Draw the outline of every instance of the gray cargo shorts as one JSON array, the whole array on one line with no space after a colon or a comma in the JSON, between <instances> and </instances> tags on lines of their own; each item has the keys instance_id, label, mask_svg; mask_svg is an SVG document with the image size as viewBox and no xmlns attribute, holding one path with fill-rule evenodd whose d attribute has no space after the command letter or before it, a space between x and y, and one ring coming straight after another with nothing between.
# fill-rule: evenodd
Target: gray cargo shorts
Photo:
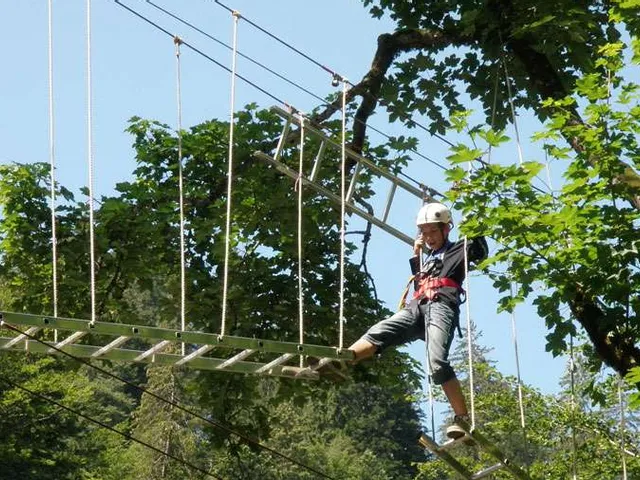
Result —
<instances>
[{"instance_id":1,"label":"gray cargo shorts","mask_svg":"<svg viewBox=\"0 0 640 480\"><path fill-rule=\"evenodd\" d=\"M422 339L426 341L427 355L433 383L439 385L455 378L455 373L448 360L449 351L459 320L459 310L439 301L429 301L419 305L412 305L402 309L392 316L374 325L361 337L377 347L377 353L389 347L401 345L415 340Z\"/></svg>"}]
</instances>

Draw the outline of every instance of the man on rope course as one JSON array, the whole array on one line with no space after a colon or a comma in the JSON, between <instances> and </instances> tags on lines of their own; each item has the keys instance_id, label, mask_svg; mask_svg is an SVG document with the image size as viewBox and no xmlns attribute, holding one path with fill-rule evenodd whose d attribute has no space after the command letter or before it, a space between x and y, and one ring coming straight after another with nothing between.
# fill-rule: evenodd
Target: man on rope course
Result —
<instances>
[{"instance_id":1,"label":"man on rope course","mask_svg":"<svg viewBox=\"0 0 640 480\"><path fill-rule=\"evenodd\" d=\"M454 413L454 423L445 431L448 437L454 439L464 436L464 431L457 423L458 419L469 423L467 406L458 380L448 358L455 330L462 336L459 324L460 305L464 302L465 293L461 286L464 281L467 268L465 262L476 264L487 257L488 249L486 240L482 237L453 242L448 238L453 225L450 210L442 203L428 203L419 210L416 222L420 233L413 246L414 255L410 260L412 276L400 302L404 307L392 316L373 325L362 337L349 347L355 354L355 362L371 357L389 347L401 345L419 339L424 339L427 345L429 371L434 384L441 385ZM415 291L412 299L405 304L408 290L413 281ZM424 248L426 258L422 261Z\"/></svg>"}]
</instances>

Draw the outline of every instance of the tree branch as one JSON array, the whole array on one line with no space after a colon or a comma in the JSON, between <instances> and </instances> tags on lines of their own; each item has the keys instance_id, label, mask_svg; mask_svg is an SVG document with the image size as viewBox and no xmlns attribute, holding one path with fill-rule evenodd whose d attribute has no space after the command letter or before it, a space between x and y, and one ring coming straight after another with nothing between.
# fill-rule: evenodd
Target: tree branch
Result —
<instances>
[{"instance_id":1,"label":"tree branch","mask_svg":"<svg viewBox=\"0 0 640 480\"><path fill-rule=\"evenodd\" d=\"M597 304L584 291L581 286L577 285L568 302L573 314L585 329L600 358L608 365L623 376L632 368L640 365L640 348L634 345L633 338L619 334L609 326L612 322Z\"/></svg>"},{"instance_id":2,"label":"tree branch","mask_svg":"<svg viewBox=\"0 0 640 480\"><path fill-rule=\"evenodd\" d=\"M445 32L441 30L409 29L403 29L390 34L383 34L378 37L378 46L369 70L358 84L352 86L346 95L347 104L357 96L361 97L362 101L355 115L351 148L360 154L364 144L367 122L378 104L380 92L388 70L399 53L415 50L437 50L452 45L464 45L470 42L472 38L453 32ZM313 117L313 122L320 123L328 119L341 108L343 98L339 98Z\"/></svg>"}]
</instances>

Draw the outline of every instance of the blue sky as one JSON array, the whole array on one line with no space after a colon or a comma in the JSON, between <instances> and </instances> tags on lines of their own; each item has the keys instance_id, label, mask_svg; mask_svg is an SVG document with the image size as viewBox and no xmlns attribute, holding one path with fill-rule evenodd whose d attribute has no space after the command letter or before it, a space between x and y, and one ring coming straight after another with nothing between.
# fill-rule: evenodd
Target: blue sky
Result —
<instances>
[{"instance_id":1,"label":"blue sky","mask_svg":"<svg viewBox=\"0 0 640 480\"><path fill-rule=\"evenodd\" d=\"M172 39L108 0L92 1L95 186L97 195L111 193L117 182L129 179L134 166L130 137L124 131L128 119L134 114L176 126L175 50ZM0 162L49 162L48 125L47 2L0 0L0 24L5 40L3 73L0 77ZM391 21L372 19L359 1L326 0L322 2L226 0L230 7L355 83L367 72L374 53L378 34L394 30ZM59 181L74 190L87 184L85 2L56 0L54 4L54 88L56 133L55 142ZM183 127L211 118L229 118L229 73L183 47L182 56ZM243 22L239 23L238 49L323 97L334 90L327 73ZM546 392L555 392L565 363L545 352L545 326L530 307L524 306L516 311L522 380ZM493 349L492 357L504 374L516 374L509 316L495 314L498 296L486 279L474 276L470 283L471 316L484 334L482 342ZM371 242L368 264L380 296L391 309L395 306L408 275L409 247L377 229ZM231 44L232 16L210 0L158 1L161 5L224 41ZM130 0L126 3L229 67L231 52L162 14L142 0ZM308 111L319 102L239 58L237 71L302 111ZM382 111L372 118L373 125L391 134L409 133L421 136L419 151L444 164L448 145L417 130L409 132L397 125L388 125ZM417 156L405 173L443 192L447 188L441 171ZM390 223L413 236L415 214L420 205L409 199L399 198L391 213ZM253 101L267 108L275 101L242 82L238 82L236 108ZM521 138L526 138L540 126L525 111L520 113ZM418 360L425 358L422 342L407 347ZM541 154L525 143L525 159L541 158ZM502 155L516 159L516 146L513 142ZM385 199L386 188L378 194L380 203ZM354 219L350 228L358 229L358 222ZM373 133L372 141L382 140Z\"/></svg>"}]
</instances>

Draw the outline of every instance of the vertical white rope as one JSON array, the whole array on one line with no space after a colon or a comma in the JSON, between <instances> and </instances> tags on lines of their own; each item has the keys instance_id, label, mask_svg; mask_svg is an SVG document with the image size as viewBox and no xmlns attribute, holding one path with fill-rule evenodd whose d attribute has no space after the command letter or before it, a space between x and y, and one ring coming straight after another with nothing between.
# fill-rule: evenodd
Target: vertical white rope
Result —
<instances>
[{"instance_id":1,"label":"vertical white rope","mask_svg":"<svg viewBox=\"0 0 640 480\"><path fill-rule=\"evenodd\" d=\"M55 133L54 110L53 65L53 11L52 0L48 0L48 97L49 119L49 147L50 169L51 195L51 231L52 253L53 316L58 317L58 276L57 267L58 263L57 242L56 196L55 155ZM54 342L58 341L58 333L56 328L54 331Z\"/></svg>"},{"instance_id":2,"label":"vertical white rope","mask_svg":"<svg viewBox=\"0 0 640 480\"><path fill-rule=\"evenodd\" d=\"M513 309L511 315L512 339L514 346L514 351L516 363L517 382L518 394L518 399L520 412L521 426L524 432L526 428L524 407L523 400L523 393L521 377L518 342L515 312ZM510 288L511 298L514 299L514 291L513 282L510 282Z\"/></svg>"},{"instance_id":3,"label":"vertical white rope","mask_svg":"<svg viewBox=\"0 0 640 480\"><path fill-rule=\"evenodd\" d=\"M181 331L186 330L186 270L185 247L185 231L184 198L183 165L182 138L182 109L181 86L181 75L180 46L183 42L177 35L174 38L176 62L176 85L177 107L177 129L178 151L178 172L179 194L179 224L180 246L180 282L181 286L180 307ZM185 354L185 344L183 341L181 347L183 357Z\"/></svg>"},{"instance_id":4,"label":"vertical white rope","mask_svg":"<svg viewBox=\"0 0 640 480\"><path fill-rule=\"evenodd\" d=\"M95 243L94 220L94 163L93 140L93 112L92 89L92 69L91 46L91 0L86 0L86 32L87 84L87 146L89 177L89 199L88 203L89 211L90 262L91 321L91 323L95 323L96 319L96 296L95 273Z\"/></svg>"},{"instance_id":5,"label":"vertical white rope","mask_svg":"<svg viewBox=\"0 0 640 480\"><path fill-rule=\"evenodd\" d=\"M503 58L503 63L508 94L512 120L514 127L516 138L518 152L519 164L522 165L523 163L523 156L518 125L516 118L515 106L514 105L509 75L506 63Z\"/></svg>"},{"instance_id":6,"label":"vertical white rope","mask_svg":"<svg viewBox=\"0 0 640 480\"><path fill-rule=\"evenodd\" d=\"M570 370L571 406L571 423L572 445L572 480L577 480L577 465L576 467L577 460L576 456L577 450L577 444L575 424L576 405L575 384L575 361L573 339L573 334L570 337L570 357L569 366Z\"/></svg>"},{"instance_id":7,"label":"vertical white rope","mask_svg":"<svg viewBox=\"0 0 640 480\"><path fill-rule=\"evenodd\" d=\"M303 280L303 226L302 222L303 204L303 198L302 193L303 189L302 178L303 174L305 118L300 112L300 135L299 158L298 178L296 182L296 187L298 196L297 215L297 239L298 243L297 247L298 259L298 281L299 325L299 344L304 344L304 303ZM304 367L302 354L300 357L300 367Z\"/></svg>"},{"instance_id":8,"label":"vertical white rope","mask_svg":"<svg viewBox=\"0 0 640 480\"><path fill-rule=\"evenodd\" d=\"M618 394L620 413L620 445L621 455L622 469L623 471L622 476L622 480L627 480L627 467L626 462L625 443L625 439L624 437L626 428L625 409L625 405L622 388L623 382L622 378L620 376L618 379Z\"/></svg>"},{"instance_id":9,"label":"vertical white rope","mask_svg":"<svg viewBox=\"0 0 640 480\"><path fill-rule=\"evenodd\" d=\"M222 318L221 319L221 336L224 336L226 332L226 322L228 287L228 276L230 252L231 222L231 214L233 170L234 129L235 113L235 100L237 45L238 22L240 15L238 11L233 11L233 37L232 58L231 81L230 104L229 146L228 155L227 202L226 215L225 244L225 251L223 281Z\"/></svg>"},{"instance_id":10,"label":"vertical white rope","mask_svg":"<svg viewBox=\"0 0 640 480\"><path fill-rule=\"evenodd\" d=\"M493 129L495 122L495 116L497 101L497 97L498 89L500 74L500 69L499 67L496 73L496 77L494 87L494 91L492 107L491 120L491 129ZM492 151L493 146L489 143L487 159L487 163L491 163Z\"/></svg>"},{"instance_id":11,"label":"vertical white rope","mask_svg":"<svg viewBox=\"0 0 640 480\"><path fill-rule=\"evenodd\" d=\"M425 339L426 366L425 370L427 374L427 392L431 421L431 426L432 438L436 440L435 423L435 402L434 391L430 361L429 338L429 325L425 325ZM422 247L420 247L418 257L419 255L419 261L420 271L422 271L424 266L424 256ZM426 193L423 189L423 201L422 206L426 205L427 201ZM422 234L419 230L418 234L418 238L422 239Z\"/></svg>"},{"instance_id":12,"label":"vertical white rope","mask_svg":"<svg viewBox=\"0 0 640 480\"><path fill-rule=\"evenodd\" d=\"M339 348L343 349L344 325L345 320L344 313L345 260L345 227L346 193L346 103L347 83L346 79L342 79L342 95L341 142L341 208L340 231L340 266L339 319Z\"/></svg>"},{"instance_id":13,"label":"vertical white rope","mask_svg":"<svg viewBox=\"0 0 640 480\"><path fill-rule=\"evenodd\" d=\"M427 384L428 393L429 405L431 420L431 427L432 437L435 441L436 438L435 425L435 400L433 390L433 385L431 368L430 363L429 336L429 325L425 325L425 340L426 360ZM422 253L420 253L421 261L422 263ZM421 268L422 271L422 265Z\"/></svg>"},{"instance_id":14,"label":"vertical white rope","mask_svg":"<svg viewBox=\"0 0 640 480\"><path fill-rule=\"evenodd\" d=\"M468 239L465 235L464 240L464 261L465 281L466 303L465 301L467 322L467 346L468 354L469 376L470 408L471 428L475 428L475 402L474 379L473 363L472 340L473 333L472 329L470 305L469 271L468 264Z\"/></svg>"},{"instance_id":15,"label":"vertical white rope","mask_svg":"<svg viewBox=\"0 0 640 480\"><path fill-rule=\"evenodd\" d=\"M465 234L463 247L464 255L465 290L466 294L465 308L467 324L467 345L468 357L469 379L470 405L471 428L475 428L475 394L474 381L472 341L473 334L471 318L470 301L470 285L469 270L468 247L468 238ZM472 162L469 162L467 174L470 178L472 170Z\"/></svg>"}]
</instances>

